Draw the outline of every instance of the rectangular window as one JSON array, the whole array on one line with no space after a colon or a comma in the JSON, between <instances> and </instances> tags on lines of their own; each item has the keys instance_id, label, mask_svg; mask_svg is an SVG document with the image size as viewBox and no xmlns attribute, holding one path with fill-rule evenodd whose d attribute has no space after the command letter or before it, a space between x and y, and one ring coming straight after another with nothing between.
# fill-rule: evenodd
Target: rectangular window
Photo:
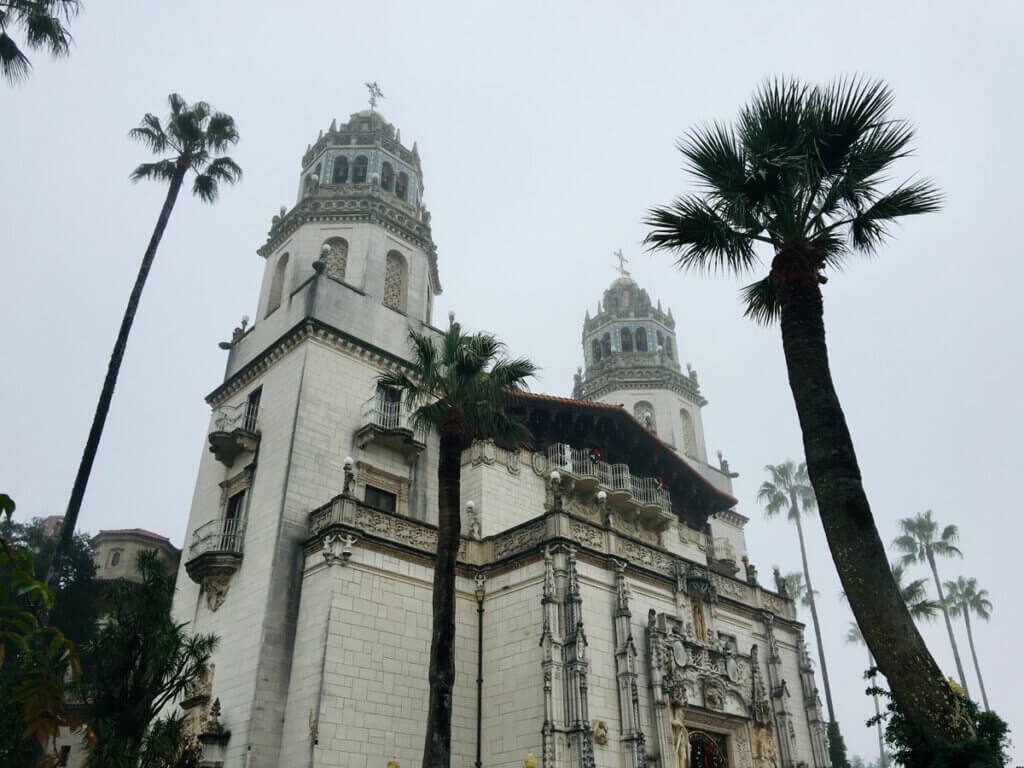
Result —
<instances>
[{"instance_id":1,"label":"rectangular window","mask_svg":"<svg viewBox=\"0 0 1024 768\"><path fill-rule=\"evenodd\" d=\"M251 392L247 398L244 427L245 431L252 433L257 432L257 420L262 390L262 386Z\"/></svg>"},{"instance_id":2,"label":"rectangular window","mask_svg":"<svg viewBox=\"0 0 1024 768\"><path fill-rule=\"evenodd\" d=\"M383 490L372 486L367 485L365 489L365 501L366 505L382 511L391 512L395 512L397 499L395 494Z\"/></svg>"}]
</instances>

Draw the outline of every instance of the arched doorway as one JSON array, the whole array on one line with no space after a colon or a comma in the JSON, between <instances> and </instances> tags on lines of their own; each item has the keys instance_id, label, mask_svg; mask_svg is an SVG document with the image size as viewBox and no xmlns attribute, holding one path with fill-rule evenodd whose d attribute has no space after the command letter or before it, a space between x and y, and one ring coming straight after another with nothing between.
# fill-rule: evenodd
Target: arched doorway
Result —
<instances>
[{"instance_id":1,"label":"arched doorway","mask_svg":"<svg viewBox=\"0 0 1024 768\"><path fill-rule=\"evenodd\" d=\"M727 768L729 764L726 750L725 737L704 731L691 730L689 734L690 748L690 768Z\"/></svg>"}]
</instances>

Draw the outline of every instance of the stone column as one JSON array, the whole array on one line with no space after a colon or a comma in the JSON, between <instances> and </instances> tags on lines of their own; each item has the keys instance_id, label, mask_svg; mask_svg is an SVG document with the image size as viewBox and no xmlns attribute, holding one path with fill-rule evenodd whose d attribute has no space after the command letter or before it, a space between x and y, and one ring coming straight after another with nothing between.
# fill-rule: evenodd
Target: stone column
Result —
<instances>
[{"instance_id":1,"label":"stone column","mask_svg":"<svg viewBox=\"0 0 1024 768\"><path fill-rule=\"evenodd\" d=\"M587 696L587 676L588 672L587 647L582 608L582 601L576 567L576 549L568 546L567 561L567 584L563 607L565 619L566 636L563 653L566 673L567 721L569 740L574 753L574 759L578 768L595 768L592 734L589 718Z\"/></svg>"},{"instance_id":2,"label":"stone column","mask_svg":"<svg viewBox=\"0 0 1024 768\"><path fill-rule=\"evenodd\" d=\"M814 764L814 768L830 768L831 764L826 743L826 726L822 713L821 704L815 679L813 666L802 633L799 638L800 646L800 675L804 707L811 742Z\"/></svg>"},{"instance_id":3,"label":"stone column","mask_svg":"<svg viewBox=\"0 0 1024 768\"><path fill-rule=\"evenodd\" d=\"M781 766L789 766L794 763L792 744L794 729L786 701L789 694L788 687L782 673L782 664L778 646L773 627L774 615L768 612L762 612L768 646L767 670L769 681L769 685L776 726L776 738Z\"/></svg>"},{"instance_id":4,"label":"stone column","mask_svg":"<svg viewBox=\"0 0 1024 768\"><path fill-rule=\"evenodd\" d=\"M558 715L562 711L563 693L562 687L563 671L562 657L563 651L562 637L559 631L558 613L553 558L550 546L544 548L545 571L542 592L542 633L541 637L544 708L544 722L542 728L542 768L555 768L556 758L555 729L560 726Z\"/></svg>"},{"instance_id":5,"label":"stone column","mask_svg":"<svg viewBox=\"0 0 1024 768\"><path fill-rule=\"evenodd\" d=\"M625 575L626 562L616 560L614 564L616 573L616 600L613 614L616 646L615 655L621 719L621 740L626 767L631 768L646 768L646 756L645 739L640 727L639 704L636 667L636 651L631 631L631 612L629 608L629 593Z\"/></svg>"},{"instance_id":6,"label":"stone column","mask_svg":"<svg viewBox=\"0 0 1024 768\"><path fill-rule=\"evenodd\" d=\"M647 641L651 697L653 709L653 718L660 768L675 768L675 752L668 717L669 698L664 686L664 660L663 656L664 638L664 631L658 628L655 609L650 609L648 614Z\"/></svg>"}]
</instances>

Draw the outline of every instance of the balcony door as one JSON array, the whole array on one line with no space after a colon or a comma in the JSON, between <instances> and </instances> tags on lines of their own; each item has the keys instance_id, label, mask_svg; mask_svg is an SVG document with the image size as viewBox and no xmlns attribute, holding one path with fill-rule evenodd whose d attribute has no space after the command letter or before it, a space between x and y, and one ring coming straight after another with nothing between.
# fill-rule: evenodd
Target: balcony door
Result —
<instances>
[{"instance_id":1,"label":"balcony door","mask_svg":"<svg viewBox=\"0 0 1024 768\"><path fill-rule=\"evenodd\" d=\"M398 429L399 423L401 393L397 390L387 387L377 386L375 407L378 425L386 429Z\"/></svg>"}]
</instances>

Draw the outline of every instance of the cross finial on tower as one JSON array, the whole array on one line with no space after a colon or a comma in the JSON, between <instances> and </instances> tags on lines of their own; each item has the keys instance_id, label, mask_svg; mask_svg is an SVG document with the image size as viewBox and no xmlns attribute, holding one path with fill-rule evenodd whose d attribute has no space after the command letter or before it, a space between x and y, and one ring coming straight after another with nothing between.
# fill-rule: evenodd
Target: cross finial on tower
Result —
<instances>
[{"instance_id":1,"label":"cross finial on tower","mask_svg":"<svg viewBox=\"0 0 1024 768\"><path fill-rule=\"evenodd\" d=\"M619 262L617 270L622 276L630 276L630 273L625 268L625 263L628 263L628 259L623 255L621 248L612 252Z\"/></svg>"},{"instance_id":2,"label":"cross finial on tower","mask_svg":"<svg viewBox=\"0 0 1024 768\"><path fill-rule=\"evenodd\" d=\"M379 99L385 98L376 81L365 83L369 93L369 102L372 114Z\"/></svg>"}]
</instances>

